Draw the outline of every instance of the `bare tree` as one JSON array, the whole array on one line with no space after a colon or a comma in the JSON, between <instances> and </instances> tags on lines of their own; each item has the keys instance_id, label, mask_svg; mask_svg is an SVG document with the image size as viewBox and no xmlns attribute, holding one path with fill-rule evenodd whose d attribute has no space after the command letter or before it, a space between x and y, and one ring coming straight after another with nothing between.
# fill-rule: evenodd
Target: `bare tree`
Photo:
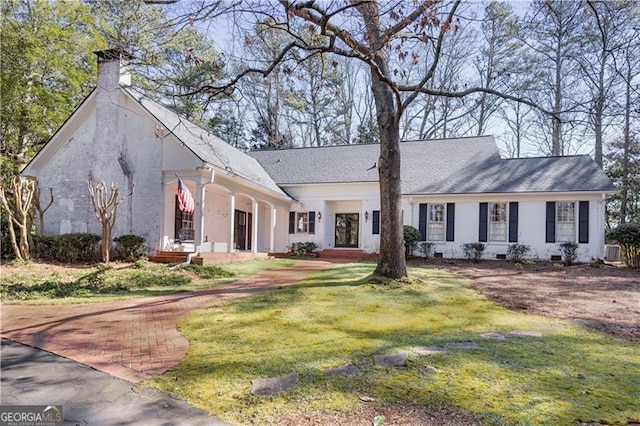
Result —
<instances>
[{"instance_id":1,"label":"bare tree","mask_svg":"<svg viewBox=\"0 0 640 426\"><path fill-rule=\"evenodd\" d=\"M581 20L582 5L577 1L543 0L536 0L532 3L530 16L525 17L525 30L523 40L529 49L535 65L533 71L539 84L534 88L537 95L536 102L554 113L550 116L545 114L539 115L538 120L541 135L546 136L551 156L566 155L568 151L570 129L566 125L576 120L576 112L580 106L580 100L574 98L581 93L579 89L580 81L575 60L579 50L579 27Z\"/></svg>"},{"instance_id":2,"label":"bare tree","mask_svg":"<svg viewBox=\"0 0 640 426\"><path fill-rule=\"evenodd\" d=\"M508 128L510 135L507 143L510 147L509 152L510 156L514 158L521 158L523 155L523 146L524 142L527 138L532 122L529 117L532 112L531 107L517 102L505 102L500 107L498 111L501 118Z\"/></svg>"},{"instance_id":3,"label":"bare tree","mask_svg":"<svg viewBox=\"0 0 640 426\"><path fill-rule=\"evenodd\" d=\"M302 61L322 53L331 53L363 63L369 71L380 139L380 154L378 162L381 219L380 246L376 275L392 278L406 276L401 206L400 151L400 122L404 112L421 94L454 99L482 92L501 96L535 105L531 100L522 99L487 88L455 86L433 88L430 84L442 66L440 62L443 43L460 29L461 17L458 12L463 8L461 0L436 2L425 0L410 4L393 0L382 2L353 0L346 3L339 2L323 3L280 0L278 4L259 2L243 6L237 13L250 14L275 31L286 32L290 40L272 59L271 64L253 63L221 85L205 86L200 90L210 93L218 93L234 86L247 75L270 75L284 62L293 60ZM427 61L426 71L409 82L405 81L407 65L420 60ZM310 32L320 36L311 41L304 35ZM426 47L430 55L423 54Z\"/></svg>"},{"instance_id":4,"label":"bare tree","mask_svg":"<svg viewBox=\"0 0 640 426\"><path fill-rule=\"evenodd\" d=\"M336 127L330 131L336 145L347 145L353 143L355 138L354 134L354 128L359 123L358 116L359 107L363 104L363 100L369 92L359 94L359 90L363 85L360 81L363 77L358 63L346 59L338 56L336 59L341 70L342 79L340 80L336 99L337 105L336 114L337 120Z\"/></svg>"},{"instance_id":5,"label":"bare tree","mask_svg":"<svg viewBox=\"0 0 640 426\"><path fill-rule=\"evenodd\" d=\"M87 184L93 207L96 218L102 224L102 234L101 255L103 263L108 263L110 259L111 240L112 232L117 216L117 210L120 204L133 194L133 190L125 197L119 199L119 187L114 183L112 183L109 192L104 181L95 183L90 179Z\"/></svg>"},{"instance_id":6,"label":"bare tree","mask_svg":"<svg viewBox=\"0 0 640 426\"><path fill-rule=\"evenodd\" d=\"M259 64L275 64L268 75L250 74L239 86L242 96L249 103L254 115L254 127L251 131L251 145L255 148L289 148L292 144L291 123L286 119L285 108L285 84L288 77L289 69L276 62L290 39L289 35L284 31L273 20L268 23L258 23L251 28L245 38L246 49ZM242 63L236 65L242 70Z\"/></svg>"},{"instance_id":7,"label":"bare tree","mask_svg":"<svg viewBox=\"0 0 640 426\"><path fill-rule=\"evenodd\" d=\"M633 197L631 187L632 163L631 159L633 155L633 143L635 139L632 130L632 118L638 119L640 115L640 109L637 104L640 99L640 92L637 85L634 88L634 82L640 73L640 43L638 40L640 28L633 28L632 37L629 38L623 53L622 63L619 72L623 78L624 90L624 118L622 144L622 176L620 190L620 223L625 224L628 214L630 201ZM633 100L635 97L635 110Z\"/></svg>"},{"instance_id":8,"label":"bare tree","mask_svg":"<svg viewBox=\"0 0 640 426\"><path fill-rule=\"evenodd\" d=\"M41 188L38 186L35 191L33 196L34 200L33 204L35 209L38 214L39 224L37 231L40 235L45 235L45 225L44 216L47 210L50 208L54 201L53 188L49 188L49 193L50 199L48 204L43 207L41 200Z\"/></svg>"},{"instance_id":9,"label":"bare tree","mask_svg":"<svg viewBox=\"0 0 640 426\"><path fill-rule=\"evenodd\" d=\"M30 260L29 238L32 223L30 212L35 191L35 181L18 176L14 176L11 182L11 191L13 196L8 196L5 190L5 184L0 184L0 200L8 218L8 229L10 237L10 241L16 258L20 260ZM19 233L19 240L18 238L17 233Z\"/></svg>"},{"instance_id":10,"label":"bare tree","mask_svg":"<svg viewBox=\"0 0 640 426\"><path fill-rule=\"evenodd\" d=\"M506 2L493 1L485 7L485 15L481 25L481 31L483 47L474 62L480 80L479 84L483 87L504 90L509 82L511 75L517 73L521 67L517 64L520 46L516 38L520 26L518 18L513 12L512 7ZM483 135L487 129L488 122L499 109L502 100L497 97L492 97L482 92L477 101L478 105L477 112L473 114L476 121L476 135Z\"/></svg>"},{"instance_id":11,"label":"bare tree","mask_svg":"<svg viewBox=\"0 0 640 426\"><path fill-rule=\"evenodd\" d=\"M633 39L633 34L629 29L634 19L629 13L632 8L638 8L637 3L628 1L610 2L588 0L586 9L587 13L581 29L583 36L583 42L584 48L581 55L576 57L584 83L589 94L588 123L594 133L595 145L594 159L602 168L603 162L603 144L607 115L611 119L615 105L615 99L619 77L616 71L616 57L619 57L628 40Z\"/></svg>"},{"instance_id":12,"label":"bare tree","mask_svg":"<svg viewBox=\"0 0 640 426\"><path fill-rule=\"evenodd\" d=\"M418 139L445 138L458 135L462 135L469 126L470 115L477 107L477 103L469 98L457 98L420 94L404 112L402 126L402 139ZM475 32L465 28L461 28L447 37L443 42L440 54L439 65L431 79L427 84L428 88L436 90L457 90L463 87L467 87L468 83L463 76L469 64L468 59L473 56L476 37ZM407 79L408 85L418 77L428 72L431 61L427 60L418 62L418 72ZM428 45L424 45L423 51L426 58L432 57L433 53Z\"/></svg>"}]
</instances>

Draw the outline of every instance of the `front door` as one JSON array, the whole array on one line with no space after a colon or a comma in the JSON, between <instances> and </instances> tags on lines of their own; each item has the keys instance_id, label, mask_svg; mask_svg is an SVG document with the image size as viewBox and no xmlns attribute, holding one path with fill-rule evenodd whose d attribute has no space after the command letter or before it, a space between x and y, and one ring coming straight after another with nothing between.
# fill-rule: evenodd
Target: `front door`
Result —
<instances>
[{"instance_id":1,"label":"front door","mask_svg":"<svg viewBox=\"0 0 640 426\"><path fill-rule=\"evenodd\" d=\"M235 249L240 250L246 250L247 248L246 244L247 224L247 213L239 210L235 210L234 225L235 225L234 234L234 243Z\"/></svg>"},{"instance_id":2,"label":"front door","mask_svg":"<svg viewBox=\"0 0 640 426\"><path fill-rule=\"evenodd\" d=\"M359 223L359 213L337 213L335 221L335 248L358 248Z\"/></svg>"}]
</instances>

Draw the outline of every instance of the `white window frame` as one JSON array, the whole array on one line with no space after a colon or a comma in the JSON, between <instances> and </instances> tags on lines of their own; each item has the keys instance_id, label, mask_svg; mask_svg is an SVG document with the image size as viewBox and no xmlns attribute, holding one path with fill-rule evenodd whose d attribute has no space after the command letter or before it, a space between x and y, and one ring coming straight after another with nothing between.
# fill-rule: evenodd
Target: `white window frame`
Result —
<instances>
[{"instance_id":1,"label":"white window frame","mask_svg":"<svg viewBox=\"0 0 640 426\"><path fill-rule=\"evenodd\" d=\"M490 202L488 205L488 231L487 240L490 242L508 242L508 203L504 202Z\"/></svg>"},{"instance_id":2,"label":"white window frame","mask_svg":"<svg viewBox=\"0 0 640 426\"><path fill-rule=\"evenodd\" d=\"M427 224L426 241L444 241L446 233L446 204L442 203L427 203ZM434 220L433 217L437 218L439 212L441 216L441 220ZM441 207L441 212L436 211L438 207Z\"/></svg>"},{"instance_id":3,"label":"white window frame","mask_svg":"<svg viewBox=\"0 0 640 426\"><path fill-rule=\"evenodd\" d=\"M560 201L556 203L555 223L556 231L556 242L559 243L568 242L575 243L577 240L577 220L576 213L577 215L576 202L572 201Z\"/></svg>"},{"instance_id":4,"label":"white window frame","mask_svg":"<svg viewBox=\"0 0 640 426\"><path fill-rule=\"evenodd\" d=\"M308 234L309 230L309 212L296 212L295 229L295 234Z\"/></svg>"}]
</instances>

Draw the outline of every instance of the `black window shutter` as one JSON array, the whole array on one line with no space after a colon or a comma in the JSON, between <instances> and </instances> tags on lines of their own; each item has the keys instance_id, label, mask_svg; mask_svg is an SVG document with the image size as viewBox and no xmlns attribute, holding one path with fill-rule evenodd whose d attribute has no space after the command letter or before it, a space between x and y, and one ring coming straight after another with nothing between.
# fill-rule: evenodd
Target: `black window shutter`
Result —
<instances>
[{"instance_id":1,"label":"black window shutter","mask_svg":"<svg viewBox=\"0 0 640 426\"><path fill-rule=\"evenodd\" d=\"M289 234L294 234L295 232L295 221L296 213L294 212L290 212L289 215Z\"/></svg>"},{"instance_id":2,"label":"black window shutter","mask_svg":"<svg viewBox=\"0 0 640 426\"><path fill-rule=\"evenodd\" d=\"M372 213L372 234L377 235L380 233L380 211L378 210L373 210Z\"/></svg>"},{"instance_id":3,"label":"black window shutter","mask_svg":"<svg viewBox=\"0 0 640 426\"><path fill-rule=\"evenodd\" d=\"M427 220L428 208L428 204L420 204L419 207L419 230L421 237L421 241L426 241L427 235L426 236Z\"/></svg>"},{"instance_id":4,"label":"black window shutter","mask_svg":"<svg viewBox=\"0 0 640 426\"><path fill-rule=\"evenodd\" d=\"M309 215L309 219L308 232L310 234L315 234L315 211L310 211L308 215Z\"/></svg>"},{"instance_id":5,"label":"black window shutter","mask_svg":"<svg viewBox=\"0 0 640 426\"><path fill-rule=\"evenodd\" d=\"M518 202L509 202L509 242L517 243L518 239Z\"/></svg>"},{"instance_id":6,"label":"black window shutter","mask_svg":"<svg viewBox=\"0 0 640 426\"><path fill-rule=\"evenodd\" d=\"M579 201L579 238L579 243L589 243L589 201Z\"/></svg>"},{"instance_id":7,"label":"black window shutter","mask_svg":"<svg viewBox=\"0 0 640 426\"><path fill-rule=\"evenodd\" d=\"M455 203L446 203L446 241L454 241L455 217Z\"/></svg>"},{"instance_id":8,"label":"black window shutter","mask_svg":"<svg viewBox=\"0 0 640 426\"><path fill-rule=\"evenodd\" d=\"M556 202L546 202L546 243L555 243L556 236L555 236Z\"/></svg>"},{"instance_id":9,"label":"black window shutter","mask_svg":"<svg viewBox=\"0 0 640 426\"><path fill-rule=\"evenodd\" d=\"M480 203L479 205L480 209L479 214L479 242L487 242L488 218L488 203Z\"/></svg>"}]
</instances>

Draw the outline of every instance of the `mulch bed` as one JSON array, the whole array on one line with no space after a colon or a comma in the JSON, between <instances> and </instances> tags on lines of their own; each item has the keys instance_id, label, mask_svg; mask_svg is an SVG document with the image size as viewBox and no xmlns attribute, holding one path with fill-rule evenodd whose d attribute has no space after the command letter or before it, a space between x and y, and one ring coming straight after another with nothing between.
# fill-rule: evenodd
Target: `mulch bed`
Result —
<instances>
[{"instance_id":1,"label":"mulch bed","mask_svg":"<svg viewBox=\"0 0 640 426\"><path fill-rule=\"evenodd\" d=\"M412 266L424 266L436 268L463 275L471 279L471 287L504 306L515 311L537 314L553 318L572 320L620 338L632 341L640 341L640 270L629 268L621 264L607 264L603 265L581 264L569 266L561 266L556 263L540 262L519 265L508 261L482 261L477 263L461 260L437 260L426 263L422 261L411 261Z\"/></svg>"}]
</instances>

